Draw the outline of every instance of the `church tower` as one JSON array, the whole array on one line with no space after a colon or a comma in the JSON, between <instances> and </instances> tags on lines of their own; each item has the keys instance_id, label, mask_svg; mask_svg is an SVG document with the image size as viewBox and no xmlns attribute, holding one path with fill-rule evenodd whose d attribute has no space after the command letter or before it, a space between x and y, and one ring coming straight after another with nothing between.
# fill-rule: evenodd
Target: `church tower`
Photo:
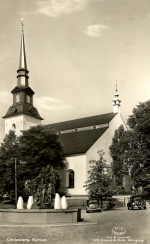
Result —
<instances>
[{"instance_id":1,"label":"church tower","mask_svg":"<svg viewBox=\"0 0 150 244\"><path fill-rule=\"evenodd\" d=\"M113 108L113 112L116 113L120 113L121 100L119 100L119 97L117 87L117 79L116 81L116 92L114 96L114 99L112 100Z\"/></svg>"},{"instance_id":2,"label":"church tower","mask_svg":"<svg viewBox=\"0 0 150 244\"><path fill-rule=\"evenodd\" d=\"M5 119L5 133L7 134L10 130L14 130L18 136L19 136L21 132L19 131L28 129L32 126L35 126L41 124L41 120L43 120L40 116L37 110L33 105L33 99L34 91L29 87L29 83L28 79L29 79L26 58L25 47L24 36L23 21L22 24L21 43L20 52L19 67L17 71L18 75L17 76L17 85L11 92L13 95L13 102L12 106L10 106L6 114L3 118Z\"/></svg>"}]
</instances>

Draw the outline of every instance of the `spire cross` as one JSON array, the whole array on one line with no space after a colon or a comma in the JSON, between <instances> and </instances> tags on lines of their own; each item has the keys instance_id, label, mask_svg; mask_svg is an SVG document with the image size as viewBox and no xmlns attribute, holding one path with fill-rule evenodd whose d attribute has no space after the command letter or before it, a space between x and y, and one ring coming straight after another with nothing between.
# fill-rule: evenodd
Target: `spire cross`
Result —
<instances>
[{"instance_id":1,"label":"spire cross","mask_svg":"<svg viewBox=\"0 0 150 244\"><path fill-rule=\"evenodd\" d=\"M21 18L22 22L21 21L22 29L22 33L24 30L23 28L24 26L23 20L25 19Z\"/></svg>"},{"instance_id":2,"label":"spire cross","mask_svg":"<svg viewBox=\"0 0 150 244\"><path fill-rule=\"evenodd\" d=\"M117 88L117 78L116 81L116 93L118 91Z\"/></svg>"}]
</instances>

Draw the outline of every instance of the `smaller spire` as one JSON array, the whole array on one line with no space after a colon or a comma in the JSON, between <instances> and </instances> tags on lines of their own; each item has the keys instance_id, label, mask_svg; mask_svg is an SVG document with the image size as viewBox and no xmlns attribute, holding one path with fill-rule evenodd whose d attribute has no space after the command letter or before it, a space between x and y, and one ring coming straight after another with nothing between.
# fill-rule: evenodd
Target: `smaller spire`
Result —
<instances>
[{"instance_id":1,"label":"smaller spire","mask_svg":"<svg viewBox=\"0 0 150 244\"><path fill-rule=\"evenodd\" d=\"M115 96L120 96L118 95L117 82L117 78L116 81L116 88L115 92L116 90Z\"/></svg>"},{"instance_id":2,"label":"smaller spire","mask_svg":"<svg viewBox=\"0 0 150 244\"><path fill-rule=\"evenodd\" d=\"M22 28L22 32L24 31L24 27L23 29L24 26L24 23L23 22L24 18L21 18L22 22L21 21Z\"/></svg>"},{"instance_id":3,"label":"smaller spire","mask_svg":"<svg viewBox=\"0 0 150 244\"><path fill-rule=\"evenodd\" d=\"M116 93L115 93L113 101L112 101L114 113L119 113L120 112L120 108L121 104L120 106L121 100L120 102L118 93L117 84L117 78L116 80Z\"/></svg>"},{"instance_id":4,"label":"smaller spire","mask_svg":"<svg viewBox=\"0 0 150 244\"><path fill-rule=\"evenodd\" d=\"M116 93L118 91L117 88L117 78L116 81Z\"/></svg>"}]
</instances>

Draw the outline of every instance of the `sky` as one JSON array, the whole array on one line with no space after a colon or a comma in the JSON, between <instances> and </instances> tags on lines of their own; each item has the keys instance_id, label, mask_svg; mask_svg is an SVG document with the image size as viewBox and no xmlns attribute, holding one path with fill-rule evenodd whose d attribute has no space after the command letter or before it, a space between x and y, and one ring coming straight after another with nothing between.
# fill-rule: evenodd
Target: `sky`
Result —
<instances>
[{"instance_id":1,"label":"sky","mask_svg":"<svg viewBox=\"0 0 150 244\"><path fill-rule=\"evenodd\" d=\"M5 135L4 128L4 121L3 117L13 102L11 91L17 84L17 71L19 64L19 58L21 39L21 18L24 18L24 30L27 64L29 75L29 84L35 93L34 98L34 105L38 110L41 117L44 118L42 124L48 124L75 119L113 112L112 102L115 92L117 79L118 92L121 103L121 114L125 122L132 113L132 110L141 102L147 101L150 97L150 0L37 0L0 0L0 75L1 79L0 86L0 141L2 141Z\"/></svg>"}]
</instances>

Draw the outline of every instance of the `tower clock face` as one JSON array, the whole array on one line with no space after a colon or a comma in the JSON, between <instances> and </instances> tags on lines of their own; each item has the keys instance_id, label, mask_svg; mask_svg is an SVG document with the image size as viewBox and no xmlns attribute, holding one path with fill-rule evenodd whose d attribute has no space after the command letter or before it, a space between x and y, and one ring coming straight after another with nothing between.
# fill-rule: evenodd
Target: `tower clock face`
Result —
<instances>
[{"instance_id":1,"label":"tower clock face","mask_svg":"<svg viewBox=\"0 0 150 244\"><path fill-rule=\"evenodd\" d=\"M14 114L17 110L13 105L10 109L11 114Z\"/></svg>"},{"instance_id":2,"label":"tower clock face","mask_svg":"<svg viewBox=\"0 0 150 244\"><path fill-rule=\"evenodd\" d=\"M37 115L37 111L33 106L30 111L32 114L32 115L37 116L38 114Z\"/></svg>"}]
</instances>

